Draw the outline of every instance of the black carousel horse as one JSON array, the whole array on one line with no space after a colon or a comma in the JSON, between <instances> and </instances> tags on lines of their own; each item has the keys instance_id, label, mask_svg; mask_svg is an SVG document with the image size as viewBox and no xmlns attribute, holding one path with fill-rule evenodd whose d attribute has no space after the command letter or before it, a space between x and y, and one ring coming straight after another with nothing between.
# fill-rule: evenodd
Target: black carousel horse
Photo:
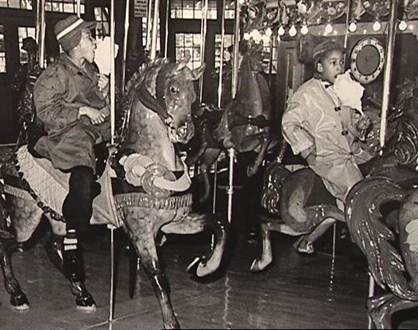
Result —
<instances>
[{"instance_id":1,"label":"black carousel horse","mask_svg":"<svg viewBox=\"0 0 418 330\"><path fill-rule=\"evenodd\" d=\"M168 285L157 255L157 235L161 232L165 234L193 234L208 230L213 234L214 239L209 256L200 258L195 264L197 277L203 277L217 270L220 265L226 240L226 221L202 214L192 213L191 206L190 180L186 166L181 160L176 147L176 143L187 143L195 132L191 116L191 106L196 97L193 83L203 72L204 66L192 70L187 67L187 59L175 64L160 59L143 66L130 80L126 86L125 113L116 152L111 155L101 179L102 192L95 200L92 220L97 219L125 229L144 269L150 279L156 296L160 304L164 328L180 328L171 303ZM0 242L1 266L5 276L6 287L11 296L11 303L16 309L28 308L29 304L12 272L8 247L10 241L27 241L40 222L43 213L49 220L54 236L47 248L48 254L57 266L62 269L62 260L59 254L65 232L65 222L60 213L62 200L52 201L46 190L53 195L66 194L64 181L52 168L48 160L32 158L25 145L16 152L16 162L2 165L3 188L6 198L0 208ZM76 298L77 307L87 311L95 311L95 302L85 286L84 281L75 282L69 279L72 291ZM50 179L46 185L35 187L35 180L41 176L41 172L35 172L35 179L28 174L36 166L59 182L55 190ZM5 228L6 215L10 216L16 239L10 234L10 229ZM104 205L110 206L110 214ZM35 162L43 163L35 166Z\"/></svg>"},{"instance_id":2,"label":"black carousel horse","mask_svg":"<svg viewBox=\"0 0 418 330\"><path fill-rule=\"evenodd\" d=\"M418 174L416 170L418 151L418 117L416 113L416 96L404 88L397 103L400 107L392 108L388 120L386 145L381 157L377 151L379 132L379 115L372 111L372 129L368 132L365 144L376 151L376 156L360 168L366 177L351 189L346 200L345 213L338 208L333 197L328 193L319 177L311 169L303 168L291 173L281 163L282 154L278 156L279 161L272 163L266 171L263 185L262 204L268 214L262 217L261 229L262 241L262 253L252 262L251 271L256 272L264 270L273 260L270 235L273 230L295 236L302 235L295 245L303 252L312 252L313 242L320 236L337 220L346 222L352 240L358 245L367 258L370 271L378 285L386 291L368 299L368 307L369 315L377 328L391 328L391 315L397 311L408 308L418 306L418 224L418 189Z\"/></svg>"},{"instance_id":3,"label":"black carousel horse","mask_svg":"<svg viewBox=\"0 0 418 330\"><path fill-rule=\"evenodd\" d=\"M258 172L267 152L273 143L270 130L271 106L270 89L262 72L261 61L258 55L259 49L247 49L243 55L238 74L238 86L235 98L223 110L214 106L204 104L194 112L194 120L197 133L190 145L198 146L190 151L185 163L192 165L198 164L200 181L204 183L200 193L200 202L205 201L209 195L209 186L208 171L212 165L226 149L232 148L239 154L249 153L253 154L246 170L247 177L252 177Z\"/></svg>"}]
</instances>

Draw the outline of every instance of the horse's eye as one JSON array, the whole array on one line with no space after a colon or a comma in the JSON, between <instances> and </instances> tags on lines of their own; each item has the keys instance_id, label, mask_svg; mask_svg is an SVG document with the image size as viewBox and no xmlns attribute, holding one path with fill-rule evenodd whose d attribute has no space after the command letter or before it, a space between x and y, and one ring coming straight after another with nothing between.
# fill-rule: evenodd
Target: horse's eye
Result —
<instances>
[{"instance_id":1,"label":"horse's eye","mask_svg":"<svg viewBox=\"0 0 418 330\"><path fill-rule=\"evenodd\" d=\"M171 86L170 88L170 92L173 94L177 94L179 90L177 87Z\"/></svg>"}]
</instances>

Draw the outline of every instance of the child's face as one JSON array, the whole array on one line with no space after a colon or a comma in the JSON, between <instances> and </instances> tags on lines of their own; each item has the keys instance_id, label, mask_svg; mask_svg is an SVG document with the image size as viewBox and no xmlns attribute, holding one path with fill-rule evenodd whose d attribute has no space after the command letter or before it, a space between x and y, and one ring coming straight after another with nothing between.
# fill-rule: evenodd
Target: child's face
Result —
<instances>
[{"instance_id":1,"label":"child's face","mask_svg":"<svg viewBox=\"0 0 418 330\"><path fill-rule=\"evenodd\" d=\"M317 70L323 80L329 81L330 83L334 83L338 75L344 73L344 53L340 50L331 50L325 54L320 62L318 62Z\"/></svg>"}]
</instances>

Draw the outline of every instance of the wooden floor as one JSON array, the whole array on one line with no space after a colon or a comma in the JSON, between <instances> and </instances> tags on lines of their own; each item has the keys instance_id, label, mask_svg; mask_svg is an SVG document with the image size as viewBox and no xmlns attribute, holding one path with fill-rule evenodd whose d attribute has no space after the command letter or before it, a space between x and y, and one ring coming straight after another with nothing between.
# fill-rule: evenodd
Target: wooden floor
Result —
<instances>
[{"instance_id":1,"label":"wooden floor","mask_svg":"<svg viewBox=\"0 0 418 330\"><path fill-rule=\"evenodd\" d=\"M225 269L209 282L196 282L185 270L190 261L209 247L210 238L203 235L170 237L161 250L161 255L171 287L173 304L182 328L189 329L281 329L288 328L311 329L366 329L368 324L365 308L368 285L368 279L365 269L352 263L350 257L345 255L336 256L332 271L332 258L327 254L321 252L309 257L297 254L292 247L294 239L280 234L273 234L275 263L264 272L257 274L249 273L249 266L258 249L258 242L237 241L229 249ZM159 308L148 281L144 275L139 280L139 293L131 300L128 294L128 256L123 248L119 261L114 322L108 325L110 272L109 231L103 227L95 227L84 243L87 275L87 285L97 302L98 308L95 314L82 314L75 309L74 299L63 276L54 268L47 258L41 240L24 252L14 254L13 263L15 272L31 303L31 310L24 312L16 312L9 305L4 287L0 291L0 329L56 330L61 329L114 329L123 330L142 329L158 329L162 327ZM418 329L418 314L414 310L397 319L396 327L402 329Z\"/></svg>"},{"instance_id":2,"label":"wooden floor","mask_svg":"<svg viewBox=\"0 0 418 330\"><path fill-rule=\"evenodd\" d=\"M248 270L260 247L257 239L248 241L248 229L254 228L254 223L243 223L242 217L253 218L249 213L258 202L253 198L243 197L243 191L235 193L232 233L223 269L209 280L197 282L185 269L194 258L209 250L210 240L209 235L171 236L159 252L171 287L172 302L182 328L187 329L284 329L288 328L309 329L364 329L368 327L365 304L368 293L368 277L364 259L353 246L348 237L344 238L337 227L336 258L331 257L332 236L330 232L317 243L318 252L313 256L304 256L296 253L292 245L296 238L273 233L274 264L262 273L254 274ZM78 312L66 281L48 260L43 245L46 238L42 229L25 251L13 254L13 264L16 275L31 304L31 309L25 312L17 312L9 306L9 297L4 288L0 285L0 329L15 330L104 329L131 330L161 329L162 325L159 306L146 276L141 276L138 281L139 290L133 299L129 298L128 281L129 258L123 244L119 259L114 320L109 324L110 252L110 234L106 227L92 225L83 242L85 253L87 285L99 306L95 314L85 314ZM410 310L396 315L394 327L401 329L418 329L418 310ZM9 148L1 148L0 157L4 159L10 156ZM247 191L246 196L255 196L254 191ZM218 207L225 208L225 203L218 202Z\"/></svg>"}]
</instances>

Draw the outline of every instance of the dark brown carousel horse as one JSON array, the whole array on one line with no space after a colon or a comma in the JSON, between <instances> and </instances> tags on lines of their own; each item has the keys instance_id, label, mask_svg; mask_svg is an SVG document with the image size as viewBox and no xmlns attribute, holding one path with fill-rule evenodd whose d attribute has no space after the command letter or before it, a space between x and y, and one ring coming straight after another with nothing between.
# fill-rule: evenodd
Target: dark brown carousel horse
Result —
<instances>
[{"instance_id":1,"label":"dark brown carousel horse","mask_svg":"<svg viewBox=\"0 0 418 330\"><path fill-rule=\"evenodd\" d=\"M187 60L177 63L169 63L164 60L157 60L146 65L133 76L127 85L123 125L120 131L119 142L117 150L108 161L108 165L101 179L108 177L102 182L102 194L96 198L92 220L97 216L101 221L106 213L99 203L102 198L111 201L112 216L104 220L125 229L138 256L143 269L150 279L161 308L164 329L179 328L179 324L171 304L168 285L158 259L156 242L158 233L194 234L207 230L213 233L214 241L210 255L199 259L197 264L193 262L196 267L196 276L202 277L214 272L220 266L226 239L226 228L223 220L201 214L192 213L191 206L190 180L186 166L180 159L175 144L188 142L194 133L194 127L191 117L191 106L196 97L193 83L203 72L204 66L191 71L186 65ZM43 212L47 217L56 236L48 250L58 266L63 265L58 253L65 230L65 221L60 214L60 208L51 206L43 199L44 191L34 186L23 168L30 156L23 147L16 152L17 164L5 164L2 169L5 182L4 188L7 206L0 208L2 216L1 223L5 223L6 209L10 216L13 228L16 232L17 241L27 240L39 223ZM8 230L1 230L0 250L3 271L5 275L6 287L11 296L12 305L17 308L28 307L28 302L13 274L6 245L12 239ZM84 310L91 311L95 309L95 302L82 281L75 283L70 280L72 291L76 296L77 308L83 302L89 301L89 305L83 304ZM58 191L53 191L53 195L59 195ZM114 187L109 192L109 186Z\"/></svg>"},{"instance_id":2,"label":"dark brown carousel horse","mask_svg":"<svg viewBox=\"0 0 418 330\"><path fill-rule=\"evenodd\" d=\"M300 252L312 252L313 242L328 229L337 219L346 223L352 239L360 248L367 258L370 272L377 283L384 291L369 299L368 306L369 314L377 328L391 328L391 315L397 311L408 308L418 306L418 209L418 174L416 170L418 151L418 117L415 112L415 101L403 99L399 104L405 108L393 108L388 121L387 140L382 157L378 155L361 167L366 177L352 188L346 199L345 212L337 208L335 201L312 170L304 168L291 173L279 162L272 163L267 170L264 179L262 203L268 214L262 217L261 229L262 239L262 254L251 264L251 270L255 272L264 270L272 262L271 231L277 231L295 236L302 235L296 246L306 248ZM379 120L376 114L372 120L373 127L367 134L366 143L375 148L379 135ZM407 108L409 103L414 108Z\"/></svg>"},{"instance_id":3,"label":"dark brown carousel horse","mask_svg":"<svg viewBox=\"0 0 418 330\"><path fill-rule=\"evenodd\" d=\"M235 99L223 109L204 104L194 112L194 118L196 129L197 150L192 150L185 162L190 165L198 163L200 170L200 179L205 184L199 199L203 202L209 195L209 183L207 171L225 149L233 148L238 153L255 152L254 161L248 165L246 173L250 177L254 176L258 171L271 143L270 125L271 109L270 91L266 80L262 73L261 61L257 55L257 50L248 50L243 56L239 69L237 93Z\"/></svg>"}]
</instances>

